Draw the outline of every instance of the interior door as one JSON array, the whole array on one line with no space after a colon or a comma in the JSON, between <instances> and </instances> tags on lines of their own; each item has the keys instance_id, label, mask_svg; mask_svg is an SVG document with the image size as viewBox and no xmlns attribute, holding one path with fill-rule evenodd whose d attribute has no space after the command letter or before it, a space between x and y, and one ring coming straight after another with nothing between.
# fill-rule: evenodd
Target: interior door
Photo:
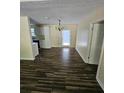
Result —
<instances>
[{"instance_id":1,"label":"interior door","mask_svg":"<svg viewBox=\"0 0 124 93\"><path fill-rule=\"evenodd\" d=\"M96 23L97 24L93 24L93 27L91 35L90 45L88 46L90 46L89 50L88 63L93 64L98 64L99 62L100 55L101 51L102 43L103 43L104 31L104 24L100 24Z\"/></svg>"}]
</instances>

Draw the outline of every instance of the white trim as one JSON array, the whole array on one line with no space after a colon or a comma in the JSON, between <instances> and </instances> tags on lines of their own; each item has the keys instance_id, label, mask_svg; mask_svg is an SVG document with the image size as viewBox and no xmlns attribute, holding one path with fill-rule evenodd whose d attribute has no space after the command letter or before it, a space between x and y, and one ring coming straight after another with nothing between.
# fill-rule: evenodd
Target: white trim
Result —
<instances>
[{"instance_id":1,"label":"white trim","mask_svg":"<svg viewBox=\"0 0 124 93\"><path fill-rule=\"evenodd\" d=\"M22 60L34 60L36 58L19 58Z\"/></svg>"},{"instance_id":2,"label":"white trim","mask_svg":"<svg viewBox=\"0 0 124 93\"><path fill-rule=\"evenodd\" d=\"M77 47L75 48L78 53L84 62L86 63L88 62L84 59L83 55L82 57Z\"/></svg>"},{"instance_id":3,"label":"white trim","mask_svg":"<svg viewBox=\"0 0 124 93\"><path fill-rule=\"evenodd\" d=\"M99 84L103 90L104 92L104 85L103 84L98 77L97 75L96 79Z\"/></svg>"},{"instance_id":4,"label":"white trim","mask_svg":"<svg viewBox=\"0 0 124 93\"><path fill-rule=\"evenodd\" d=\"M88 62L88 64L99 65L96 63Z\"/></svg>"}]
</instances>

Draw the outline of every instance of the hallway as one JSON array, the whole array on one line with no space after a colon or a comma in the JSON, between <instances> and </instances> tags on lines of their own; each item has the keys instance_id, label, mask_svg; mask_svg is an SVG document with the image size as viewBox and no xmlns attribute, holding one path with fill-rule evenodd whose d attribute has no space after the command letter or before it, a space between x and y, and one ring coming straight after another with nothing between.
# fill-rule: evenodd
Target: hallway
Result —
<instances>
[{"instance_id":1,"label":"hallway","mask_svg":"<svg viewBox=\"0 0 124 93\"><path fill-rule=\"evenodd\" d=\"M103 93L103 92L96 80L96 76L97 66L95 65L90 65L83 62L83 61L77 52L74 48L53 48L49 49L41 49L39 54L34 61L27 61L21 60L20 65L20 79L21 93Z\"/></svg>"}]
</instances>

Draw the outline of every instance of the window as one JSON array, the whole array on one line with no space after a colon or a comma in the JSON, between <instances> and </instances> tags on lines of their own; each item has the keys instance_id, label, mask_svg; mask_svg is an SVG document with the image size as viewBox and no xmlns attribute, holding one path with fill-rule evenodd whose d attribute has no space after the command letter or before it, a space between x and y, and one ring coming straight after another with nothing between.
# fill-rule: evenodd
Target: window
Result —
<instances>
[{"instance_id":1,"label":"window","mask_svg":"<svg viewBox=\"0 0 124 93\"><path fill-rule=\"evenodd\" d=\"M31 33L34 38L36 36L35 31L35 29L33 28L31 28Z\"/></svg>"},{"instance_id":2,"label":"window","mask_svg":"<svg viewBox=\"0 0 124 93\"><path fill-rule=\"evenodd\" d=\"M70 31L68 30L63 30L62 33L62 45L65 46L69 46L70 44Z\"/></svg>"}]
</instances>

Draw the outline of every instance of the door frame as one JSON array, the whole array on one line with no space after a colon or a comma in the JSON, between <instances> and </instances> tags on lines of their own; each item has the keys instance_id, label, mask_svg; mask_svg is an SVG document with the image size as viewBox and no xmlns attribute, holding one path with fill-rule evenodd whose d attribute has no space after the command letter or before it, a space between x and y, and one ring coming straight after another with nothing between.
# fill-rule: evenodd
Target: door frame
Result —
<instances>
[{"instance_id":1,"label":"door frame","mask_svg":"<svg viewBox=\"0 0 124 93\"><path fill-rule=\"evenodd\" d=\"M88 43L89 41L88 46L88 63L90 63L90 57L91 47L93 34L94 23L90 24L90 26L89 36Z\"/></svg>"},{"instance_id":2,"label":"door frame","mask_svg":"<svg viewBox=\"0 0 124 93\"><path fill-rule=\"evenodd\" d=\"M104 22L104 20L101 20L90 24L89 39L88 40L88 55L87 59L89 64L93 64L90 62L91 51L92 41L93 35L94 25L97 24L102 24L100 23L105 24L101 22ZM104 38L103 37L103 39L104 39Z\"/></svg>"}]
</instances>

